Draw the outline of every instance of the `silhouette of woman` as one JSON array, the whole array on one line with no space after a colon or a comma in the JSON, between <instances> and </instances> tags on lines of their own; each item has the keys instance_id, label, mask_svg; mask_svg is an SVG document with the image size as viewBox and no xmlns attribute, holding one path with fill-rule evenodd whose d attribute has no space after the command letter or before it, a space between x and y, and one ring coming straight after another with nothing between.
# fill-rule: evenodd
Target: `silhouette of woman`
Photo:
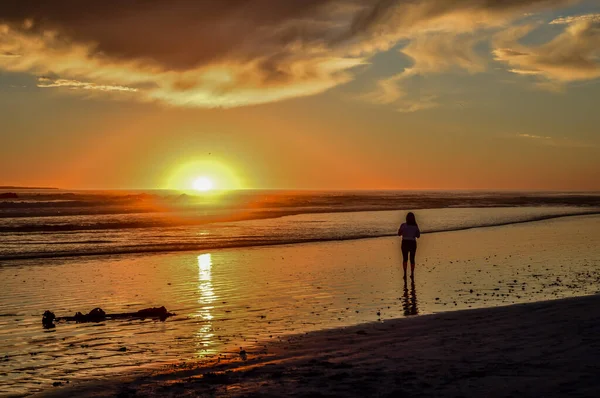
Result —
<instances>
[{"instance_id":1,"label":"silhouette of woman","mask_svg":"<svg viewBox=\"0 0 600 398\"><path fill-rule=\"evenodd\" d=\"M410 255L411 269L411 278L414 278L415 258L417 247L416 239L420 237L420 232L414 213L409 212L406 217L406 222L402 223L398 231L398 235L402 237L402 242L401 247L403 258L404 280L407 276L407 266Z\"/></svg>"}]
</instances>

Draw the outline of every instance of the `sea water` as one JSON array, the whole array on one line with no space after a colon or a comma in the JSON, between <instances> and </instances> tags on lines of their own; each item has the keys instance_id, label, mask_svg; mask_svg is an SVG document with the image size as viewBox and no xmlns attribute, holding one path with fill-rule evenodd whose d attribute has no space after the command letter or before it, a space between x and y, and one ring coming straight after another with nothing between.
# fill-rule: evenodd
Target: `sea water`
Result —
<instances>
[{"instance_id":1,"label":"sea water","mask_svg":"<svg viewBox=\"0 0 600 398\"><path fill-rule=\"evenodd\" d=\"M136 193L28 192L2 202L0 266L0 393L24 394L51 388L53 383L103 377L161 364L214 360L220 355L235 357L240 345L252 355L263 355L264 345L274 339L286 339L289 334L443 311L501 305L596 293L600 275L600 218L595 194L433 193L312 193L254 192L231 198L192 199L168 192ZM151 320L129 320L84 324L59 323L55 329L42 329L41 314L48 308L60 317L101 307L107 312L126 312L163 304L178 315L163 322ZM415 282L403 279L397 228L408 210L414 210L424 234L419 242Z\"/></svg>"}]
</instances>

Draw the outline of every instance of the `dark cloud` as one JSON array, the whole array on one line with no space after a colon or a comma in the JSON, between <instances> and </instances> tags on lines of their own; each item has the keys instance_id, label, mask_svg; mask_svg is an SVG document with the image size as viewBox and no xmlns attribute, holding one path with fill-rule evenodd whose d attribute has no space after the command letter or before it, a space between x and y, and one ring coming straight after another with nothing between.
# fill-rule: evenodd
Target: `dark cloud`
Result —
<instances>
[{"instance_id":1,"label":"dark cloud","mask_svg":"<svg viewBox=\"0 0 600 398\"><path fill-rule=\"evenodd\" d=\"M277 0L161 0L131 1L26 0L2 1L0 8L0 20L18 24L28 20L33 22L32 28L36 31L53 30L59 32L65 39L94 44L96 52L119 58L149 59L171 69L187 69L203 63L217 61L226 57L245 59L260 55L259 51L266 46L299 39L316 40L317 36L308 34L307 29L283 29L286 25L302 19L318 17L320 12L337 1L324 0L281 1Z\"/></svg>"},{"instance_id":2,"label":"dark cloud","mask_svg":"<svg viewBox=\"0 0 600 398\"><path fill-rule=\"evenodd\" d=\"M565 3L565 0L302 0L131 0L127 1L35 0L4 0L0 6L0 20L18 24L28 20L33 22L32 29L37 31L52 30L59 32L65 39L94 44L96 52L117 58L153 60L168 68L180 70L228 58L242 61L284 50L289 43L300 43L306 46L327 45L353 40L357 37L401 32L445 16L463 12L472 13L483 11L491 18L538 6L550 6ZM345 9L353 11L346 13L338 12Z\"/></svg>"},{"instance_id":3,"label":"dark cloud","mask_svg":"<svg viewBox=\"0 0 600 398\"><path fill-rule=\"evenodd\" d=\"M73 81L93 87L124 87L136 89L140 98L190 106L232 106L275 101L280 99L316 94L352 79L351 68L365 63L376 53L390 48L403 39L412 40L432 31L459 35L492 26L500 26L527 12L571 3L575 0L123 0L3 0L0 4L0 54L20 54L20 57L0 57L0 68L56 76L62 87ZM462 62L461 68L475 69L477 60L468 47L451 44L437 43L410 47L412 57L431 70L448 69L433 65L439 58L430 52L440 48Z\"/></svg>"}]
</instances>

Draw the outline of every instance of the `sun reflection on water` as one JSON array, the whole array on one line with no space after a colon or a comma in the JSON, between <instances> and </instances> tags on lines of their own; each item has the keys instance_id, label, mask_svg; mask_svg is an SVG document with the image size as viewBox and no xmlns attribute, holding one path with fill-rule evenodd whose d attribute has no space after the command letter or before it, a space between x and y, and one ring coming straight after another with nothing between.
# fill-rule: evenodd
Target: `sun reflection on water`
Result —
<instances>
[{"instance_id":1,"label":"sun reflection on water","mask_svg":"<svg viewBox=\"0 0 600 398\"><path fill-rule=\"evenodd\" d=\"M214 335L212 322L213 316L210 311L214 309L213 303L217 298L214 292L211 273L212 265L212 258L210 253L206 253L198 256L198 265L199 269L198 280L198 289L199 295L198 299L199 307L197 316L204 323L195 335L198 339L198 344L201 348L203 354L215 352L211 348Z\"/></svg>"}]
</instances>

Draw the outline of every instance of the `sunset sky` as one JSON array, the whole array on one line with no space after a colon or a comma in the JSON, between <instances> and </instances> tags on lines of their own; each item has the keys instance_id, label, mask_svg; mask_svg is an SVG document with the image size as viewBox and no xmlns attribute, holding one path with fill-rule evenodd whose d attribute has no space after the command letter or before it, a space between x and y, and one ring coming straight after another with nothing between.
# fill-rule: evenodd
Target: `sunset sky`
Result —
<instances>
[{"instance_id":1,"label":"sunset sky","mask_svg":"<svg viewBox=\"0 0 600 398\"><path fill-rule=\"evenodd\" d=\"M600 190L600 0L197 0L143 1L5 0L0 3L0 185L55 186L65 188L184 188L195 176L208 176L218 188L365 189L501 189Z\"/></svg>"}]
</instances>

